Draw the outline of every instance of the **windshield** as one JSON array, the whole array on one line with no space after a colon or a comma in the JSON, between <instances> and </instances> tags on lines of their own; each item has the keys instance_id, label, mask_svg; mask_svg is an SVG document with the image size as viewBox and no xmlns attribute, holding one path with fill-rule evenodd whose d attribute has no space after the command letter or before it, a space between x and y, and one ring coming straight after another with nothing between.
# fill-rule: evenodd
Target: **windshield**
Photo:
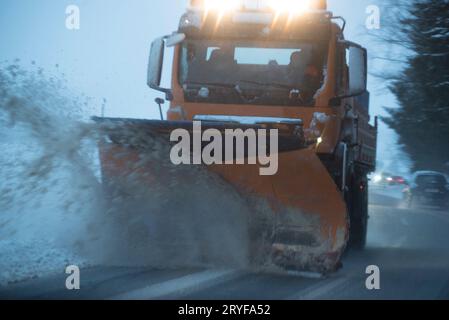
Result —
<instances>
[{"instance_id":1,"label":"windshield","mask_svg":"<svg viewBox=\"0 0 449 320\"><path fill-rule=\"evenodd\" d=\"M180 67L180 83L184 88L187 100L211 102L230 103L272 104L279 105L312 105L317 91L323 86L326 64L327 48L324 43L318 43L306 42L302 43L257 41L258 42L227 40L216 41L204 40L189 40L184 43L181 50Z\"/></svg>"}]
</instances>

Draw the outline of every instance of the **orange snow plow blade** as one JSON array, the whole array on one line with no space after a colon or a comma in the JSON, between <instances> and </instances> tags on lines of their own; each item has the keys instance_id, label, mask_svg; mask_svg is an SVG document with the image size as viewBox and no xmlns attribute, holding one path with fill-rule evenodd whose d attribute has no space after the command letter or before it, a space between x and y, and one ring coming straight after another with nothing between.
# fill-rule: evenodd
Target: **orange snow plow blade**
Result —
<instances>
[{"instance_id":1,"label":"orange snow plow blade","mask_svg":"<svg viewBox=\"0 0 449 320\"><path fill-rule=\"evenodd\" d=\"M241 165L212 165L207 168L231 185L251 203L256 199L261 199L272 214L268 217L258 214L260 208L254 208L254 217L252 217L251 234L256 238L263 233L268 236L265 242L268 251L264 251L275 264L283 267L324 273L336 271L348 237L348 226L347 209L341 193L324 166L301 132L297 130L292 135L292 130L287 126L279 130L278 172L271 176L260 175L260 165L245 164ZM174 174L169 168L166 173L162 172L166 166L160 164L170 162L169 153L165 150L162 154L164 158L152 158L149 153L158 152L152 144L148 147L147 142L153 139L159 139L163 144L170 145L169 135L172 130L179 128L192 129L192 122L151 121L102 119L96 118L102 129L106 138L100 144L100 153L103 179L130 175L138 176L143 185L148 184L154 185L159 181L164 180L164 176ZM211 123L203 122L203 128L230 129L260 128L264 125L238 125L226 123Z\"/></svg>"},{"instance_id":2,"label":"orange snow plow blade","mask_svg":"<svg viewBox=\"0 0 449 320\"><path fill-rule=\"evenodd\" d=\"M276 264L289 268L308 270L326 273L336 269L347 240L349 227L348 222L346 205L340 192L317 156L313 150L304 149L279 154L279 170L275 176L260 176L258 168L250 165L236 166L216 166L211 169L218 173L226 180L236 186L242 192L267 199L276 214L272 239L272 253Z\"/></svg>"}]
</instances>

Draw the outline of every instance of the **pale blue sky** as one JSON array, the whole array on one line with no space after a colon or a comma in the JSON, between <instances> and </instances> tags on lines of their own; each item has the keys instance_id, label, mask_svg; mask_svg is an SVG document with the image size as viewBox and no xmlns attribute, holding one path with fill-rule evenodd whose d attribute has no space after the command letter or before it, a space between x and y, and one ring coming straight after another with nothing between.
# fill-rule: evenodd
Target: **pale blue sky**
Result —
<instances>
[{"instance_id":1,"label":"pale blue sky","mask_svg":"<svg viewBox=\"0 0 449 320\"><path fill-rule=\"evenodd\" d=\"M186 7L188 0L56 0L0 0L0 38L2 42L0 53L0 60L9 60L20 59L23 66L31 66L31 60L50 73L56 72L55 65L59 64L57 73L63 73L73 90L94 98L95 110L100 114L102 98L107 99L106 116L113 116L148 118L157 118L159 114L153 100L158 94L149 90L146 84L146 71L149 47L152 40L159 36L171 33L177 28L178 20ZM337 15L342 15L347 19L348 25L346 34L347 38L359 42L370 50L371 56L380 49L367 35L368 30L364 26L367 15L365 11L367 6L376 2L376 0L329 0L329 8ZM369 86L372 93L372 114L383 114L382 106L395 106L394 98L385 90L381 90L382 84L371 76ZM393 133L382 125L381 142L379 156L388 163L397 158L394 146L395 140ZM77 4L81 11L81 29L77 31L70 31L65 28L65 10L68 4ZM384 67L370 62L374 71Z\"/></svg>"}]
</instances>

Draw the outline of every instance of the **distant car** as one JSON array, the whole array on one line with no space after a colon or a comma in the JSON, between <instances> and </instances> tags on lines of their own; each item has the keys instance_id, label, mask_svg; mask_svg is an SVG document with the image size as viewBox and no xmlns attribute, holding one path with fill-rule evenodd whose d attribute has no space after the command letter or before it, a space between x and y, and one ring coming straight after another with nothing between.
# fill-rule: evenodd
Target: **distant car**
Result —
<instances>
[{"instance_id":1,"label":"distant car","mask_svg":"<svg viewBox=\"0 0 449 320\"><path fill-rule=\"evenodd\" d=\"M406 179L404 177L400 176L391 176L393 177L388 177L387 180L390 184L391 185L404 185L402 186L408 185L408 183Z\"/></svg>"},{"instance_id":2,"label":"distant car","mask_svg":"<svg viewBox=\"0 0 449 320\"><path fill-rule=\"evenodd\" d=\"M376 185L383 186L404 186L409 185L407 181L404 177L400 176L395 176L389 173L383 173L385 172L381 173L377 173L375 174L371 177L371 181Z\"/></svg>"},{"instance_id":3,"label":"distant car","mask_svg":"<svg viewBox=\"0 0 449 320\"><path fill-rule=\"evenodd\" d=\"M446 177L442 173L430 171L420 171L413 174L412 183L404 191L404 199L409 208L416 206L422 205L437 206L441 208L449 208L449 186Z\"/></svg>"},{"instance_id":4,"label":"distant car","mask_svg":"<svg viewBox=\"0 0 449 320\"><path fill-rule=\"evenodd\" d=\"M382 172L377 172L372 175L371 180L374 183L372 184L381 185L386 185L387 183L387 178L392 176L391 175L391 174L386 173Z\"/></svg>"}]
</instances>

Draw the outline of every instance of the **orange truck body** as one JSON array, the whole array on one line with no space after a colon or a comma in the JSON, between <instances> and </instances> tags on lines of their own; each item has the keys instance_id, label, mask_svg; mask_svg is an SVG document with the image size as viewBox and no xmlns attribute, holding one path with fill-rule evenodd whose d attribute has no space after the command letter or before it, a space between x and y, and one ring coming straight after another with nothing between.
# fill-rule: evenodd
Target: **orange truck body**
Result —
<instances>
[{"instance_id":1,"label":"orange truck body","mask_svg":"<svg viewBox=\"0 0 449 320\"><path fill-rule=\"evenodd\" d=\"M330 32L327 56L327 76L324 84L317 95L313 106L229 104L189 102L185 97L185 93L179 79L181 44L175 45L172 72L170 106L167 113L167 122L193 121L195 116L204 115L262 117L302 119L307 140L315 142L302 149L279 153L279 171L274 176L260 176L258 165L213 165L208 168L216 173L242 193L267 200L276 216L275 231L284 229L320 233L312 235L317 239L316 250L312 250L307 243L283 241L274 236L271 245L273 254L285 265L298 265L302 268L325 272L336 268L341 256L347 245L351 228L351 216L348 193L353 176L363 177L354 188L366 188L366 175L375 169L377 137L377 124L371 124L369 112L369 95L366 90L354 96L337 94L347 90L350 66L346 64L342 53L348 46L345 42L342 29L337 23L330 22ZM107 174L112 175L126 171L126 162L123 158L118 159L115 155L126 147L121 146L102 149L102 161ZM307 230L310 226L301 225L302 218L295 220L295 215L319 220L319 230ZM327 121L323 122L314 121L317 114L326 115ZM306 255L312 256L307 263L303 262ZM291 219L283 220L282 215L288 215ZM130 155L127 161L134 161Z\"/></svg>"}]
</instances>

